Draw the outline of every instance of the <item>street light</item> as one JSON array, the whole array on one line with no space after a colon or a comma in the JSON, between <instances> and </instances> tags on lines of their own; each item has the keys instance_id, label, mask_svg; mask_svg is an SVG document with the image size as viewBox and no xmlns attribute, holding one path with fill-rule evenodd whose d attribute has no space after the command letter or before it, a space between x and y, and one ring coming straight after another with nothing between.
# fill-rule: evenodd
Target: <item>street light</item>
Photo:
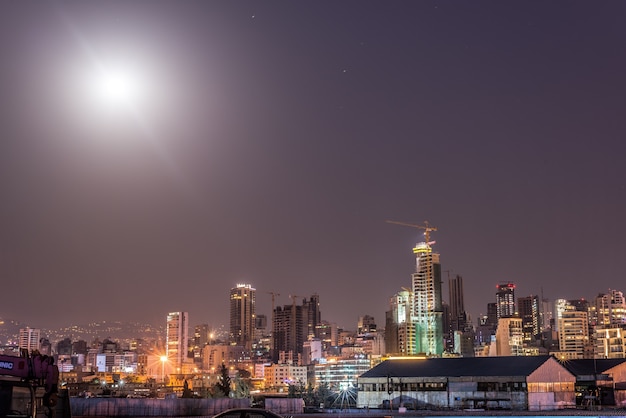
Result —
<instances>
[{"instance_id":1,"label":"street light","mask_svg":"<svg viewBox=\"0 0 626 418\"><path fill-rule=\"evenodd\" d=\"M164 355L160 357L160 360L162 364L162 380L164 386L165 384L164 376L165 368L165 364L168 360L168 357Z\"/></svg>"}]
</instances>

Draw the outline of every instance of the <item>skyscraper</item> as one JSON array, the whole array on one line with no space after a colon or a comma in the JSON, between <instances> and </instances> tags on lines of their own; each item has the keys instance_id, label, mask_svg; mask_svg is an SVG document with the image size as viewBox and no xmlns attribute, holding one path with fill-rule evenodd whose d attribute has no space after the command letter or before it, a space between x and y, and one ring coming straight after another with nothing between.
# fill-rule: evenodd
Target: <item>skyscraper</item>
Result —
<instances>
[{"instance_id":1,"label":"skyscraper","mask_svg":"<svg viewBox=\"0 0 626 418\"><path fill-rule=\"evenodd\" d=\"M489 354L491 356L519 356L523 354L523 343L522 318L510 317L499 318L495 336L495 344L491 344Z\"/></svg>"},{"instance_id":2,"label":"skyscraper","mask_svg":"<svg viewBox=\"0 0 626 418\"><path fill-rule=\"evenodd\" d=\"M566 302L563 306L563 310L559 312L558 326L559 330L559 352L558 357L562 359L567 359L584 358L586 349L589 342L588 311L582 310L577 310L575 306Z\"/></svg>"},{"instance_id":3,"label":"skyscraper","mask_svg":"<svg viewBox=\"0 0 626 418\"><path fill-rule=\"evenodd\" d=\"M195 363L201 365L202 361L202 351L204 347L208 344L209 339L209 335L210 329L208 324L199 324L194 327L193 345L192 349Z\"/></svg>"},{"instance_id":4,"label":"skyscraper","mask_svg":"<svg viewBox=\"0 0 626 418\"><path fill-rule=\"evenodd\" d=\"M439 254L432 251L431 242L424 241L417 244L413 250L416 257L416 271L412 275L412 291L414 299L413 308L413 320L415 327L416 344L415 346L416 352L434 356L441 356L443 352L442 300L441 287L441 267Z\"/></svg>"},{"instance_id":5,"label":"skyscraper","mask_svg":"<svg viewBox=\"0 0 626 418\"><path fill-rule=\"evenodd\" d=\"M305 341L315 338L320 338L319 331L321 323L321 313L319 307L319 296L315 294L308 299L303 299L302 305L296 305L294 295L292 304L281 307L276 307L273 314L272 335L274 349L272 353L273 361L276 362L281 358L281 354L287 358L291 358L294 362L298 361L303 352L303 346Z\"/></svg>"},{"instance_id":6,"label":"skyscraper","mask_svg":"<svg viewBox=\"0 0 626 418\"><path fill-rule=\"evenodd\" d=\"M247 350L251 350L255 331L255 296L256 290L249 284L238 284L230 290L230 339L231 343L245 347Z\"/></svg>"},{"instance_id":7,"label":"skyscraper","mask_svg":"<svg viewBox=\"0 0 626 418\"><path fill-rule=\"evenodd\" d=\"M595 318L591 321L599 328L608 327L618 327L626 324L626 302L622 292L617 290L612 290L610 288L608 293L601 293L595 298L594 314Z\"/></svg>"},{"instance_id":8,"label":"skyscraper","mask_svg":"<svg viewBox=\"0 0 626 418\"><path fill-rule=\"evenodd\" d=\"M171 367L175 370L181 370L187 356L189 332L189 325L188 312L171 312L167 314L166 335L166 355Z\"/></svg>"},{"instance_id":9,"label":"skyscraper","mask_svg":"<svg viewBox=\"0 0 626 418\"><path fill-rule=\"evenodd\" d=\"M414 299L411 291L405 289L390 298L390 310L386 312L385 340L385 344L388 354L394 354L407 355L415 353L415 328L411 318L413 310L412 304Z\"/></svg>"},{"instance_id":10,"label":"skyscraper","mask_svg":"<svg viewBox=\"0 0 626 418\"><path fill-rule=\"evenodd\" d=\"M453 277L448 279L449 285L449 295L450 323L452 331L463 331L465 328L466 317L464 305L463 283L463 279L461 275L456 275Z\"/></svg>"},{"instance_id":11,"label":"skyscraper","mask_svg":"<svg viewBox=\"0 0 626 418\"><path fill-rule=\"evenodd\" d=\"M535 341L536 337L540 335L540 310L539 297L535 295L525 297L521 297L517 299L519 315L522 320L522 326L524 343L529 344Z\"/></svg>"},{"instance_id":12,"label":"skyscraper","mask_svg":"<svg viewBox=\"0 0 626 418\"><path fill-rule=\"evenodd\" d=\"M497 319L511 317L515 315L516 311L515 306L515 284L509 282L505 282L497 285L496 297L497 315Z\"/></svg>"}]
</instances>

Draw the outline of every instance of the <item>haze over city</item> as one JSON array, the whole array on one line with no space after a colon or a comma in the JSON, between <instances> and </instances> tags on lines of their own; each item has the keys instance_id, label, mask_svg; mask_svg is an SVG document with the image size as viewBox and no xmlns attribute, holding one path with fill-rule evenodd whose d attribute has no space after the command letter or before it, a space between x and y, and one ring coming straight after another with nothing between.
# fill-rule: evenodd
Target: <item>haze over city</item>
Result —
<instances>
[{"instance_id":1,"label":"haze over city","mask_svg":"<svg viewBox=\"0 0 626 418\"><path fill-rule=\"evenodd\" d=\"M390 297L409 282L416 263L411 248L422 239L421 230L384 222L392 220L436 226L434 250L441 254L444 285L448 273L463 275L466 307L474 320L494 298L496 283L514 281L517 296L544 294L545 299L594 297L599 292L624 288L626 188L624 99L626 70L624 4L617 2L386 2L364 1L318 2L179 2L153 0L126 2L12 2L1 7L0 24L2 111L0 115L0 272L4 289L0 316L20 320L35 328L108 319L163 323L168 311L189 311L191 323L228 324L228 291L238 283L249 283L257 289L257 313L271 315L270 292L280 293L276 304L291 304L290 294L303 298L319 293L322 318L353 329L360 315L372 315L382 326Z\"/></svg>"}]
</instances>

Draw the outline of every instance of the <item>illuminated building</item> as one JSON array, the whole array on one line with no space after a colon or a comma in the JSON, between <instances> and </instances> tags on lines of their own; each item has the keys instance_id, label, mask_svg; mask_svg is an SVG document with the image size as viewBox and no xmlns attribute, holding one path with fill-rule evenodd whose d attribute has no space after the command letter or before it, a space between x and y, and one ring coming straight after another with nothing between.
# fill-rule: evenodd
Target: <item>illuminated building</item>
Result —
<instances>
[{"instance_id":1,"label":"illuminated building","mask_svg":"<svg viewBox=\"0 0 626 418\"><path fill-rule=\"evenodd\" d=\"M522 319L518 317L508 317L504 318L499 318L495 336L495 343L491 343L489 354L491 356L519 356L523 355L523 342Z\"/></svg>"},{"instance_id":2,"label":"illuminated building","mask_svg":"<svg viewBox=\"0 0 626 418\"><path fill-rule=\"evenodd\" d=\"M626 324L626 303L622 292L615 290L609 290L609 293L603 293L598 295L595 300L595 317L592 321L596 326L601 328L606 327L618 327Z\"/></svg>"},{"instance_id":3,"label":"illuminated building","mask_svg":"<svg viewBox=\"0 0 626 418\"><path fill-rule=\"evenodd\" d=\"M569 359L584 358L585 350L589 342L588 312L580 310L570 304L566 304L560 314L558 318L559 351L558 356L562 359Z\"/></svg>"},{"instance_id":4,"label":"illuminated building","mask_svg":"<svg viewBox=\"0 0 626 418\"><path fill-rule=\"evenodd\" d=\"M202 365L202 350L204 346L208 343L209 339L210 328L208 324L199 324L201 325L196 325L194 329L193 344L192 351L193 349L194 362L198 365Z\"/></svg>"},{"instance_id":5,"label":"illuminated building","mask_svg":"<svg viewBox=\"0 0 626 418\"><path fill-rule=\"evenodd\" d=\"M317 338L313 338L303 343L302 365L309 365L319 361L319 360L323 358L322 341Z\"/></svg>"},{"instance_id":6,"label":"illuminated building","mask_svg":"<svg viewBox=\"0 0 626 418\"><path fill-rule=\"evenodd\" d=\"M210 344L205 346L202 351L202 369L208 372L215 373L223 364L227 367L243 363L245 359L244 350L243 346L235 346L223 344Z\"/></svg>"},{"instance_id":7,"label":"illuminated building","mask_svg":"<svg viewBox=\"0 0 626 418\"><path fill-rule=\"evenodd\" d=\"M329 349L334 346L338 346L338 328L336 323L331 323L327 321L321 321L321 323L317 325L315 333L317 337L322 341L322 350L325 351Z\"/></svg>"},{"instance_id":8,"label":"illuminated building","mask_svg":"<svg viewBox=\"0 0 626 418\"><path fill-rule=\"evenodd\" d=\"M264 373L265 387L270 390L287 392L289 385L298 385L306 386L307 380L307 366L298 366L291 364L273 364L264 366Z\"/></svg>"},{"instance_id":9,"label":"illuminated building","mask_svg":"<svg viewBox=\"0 0 626 418\"><path fill-rule=\"evenodd\" d=\"M501 283L497 285L496 297L497 319L511 317L516 314L515 303L515 285L512 283L506 282L508 283Z\"/></svg>"},{"instance_id":10,"label":"illuminated building","mask_svg":"<svg viewBox=\"0 0 626 418\"><path fill-rule=\"evenodd\" d=\"M436 356L443 355L443 340L441 278L441 267L439 254L432 251L431 242L424 242L418 243L413 250L416 257L416 271L412 275L413 310L412 321L415 326L415 350L412 354L422 353L427 355Z\"/></svg>"},{"instance_id":11,"label":"illuminated building","mask_svg":"<svg viewBox=\"0 0 626 418\"><path fill-rule=\"evenodd\" d=\"M166 354L167 360L175 371L182 370L183 364L187 357L189 333L189 325L188 312L172 312L167 314L166 335Z\"/></svg>"},{"instance_id":12,"label":"illuminated building","mask_svg":"<svg viewBox=\"0 0 626 418\"><path fill-rule=\"evenodd\" d=\"M255 295L256 291L250 284L236 284L238 285L230 290L230 343L245 347L249 352L252 348L252 344L255 333Z\"/></svg>"},{"instance_id":13,"label":"illuminated building","mask_svg":"<svg viewBox=\"0 0 626 418\"><path fill-rule=\"evenodd\" d=\"M371 360L365 355L355 355L350 358L331 358L314 365L314 371L315 381L314 386L318 387L325 384L333 391L344 390L356 386L358 377L372 368Z\"/></svg>"},{"instance_id":14,"label":"illuminated building","mask_svg":"<svg viewBox=\"0 0 626 418\"><path fill-rule=\"evenodd\" d=\"M531 295L531 296L517 298L519 316L522 320L522 326L524 337L523 337L525 344L531 344L540 333L540 312L539 297Z\"/></svg>"},{"instance_id":15,"label":"illuminated building","mask_svg":"<svg viewBox=\"0 0 626 418\"><path fill-rule=\"evenodd\" d=\"M18 345L19 349L26 349L30 353L35 350L39 350L40 348L41 330L28 327L20 329L19 334L19 338Z\"/></svg>"},{"instance_id":16,"label":"illuminated building","mask_svg":"<svg viewBox=\"0 0 626 418\"><path fill-rule=\"evenodd\" d=\"M617 327L619 328L608 328L598 329L595 331L594 358L602 359L603 358L609 359L622 358L626 358L626 329Z\"/></svg>"},{"instance_id":17,"label":"illuminated building","mask_svg":"<svg viewBox=\"0 0 626 418\"><path fill-rule=\"evenodd\" d=\"M552 330L554 327L554 306L549 300L545 298L541 300L540 317L540 329L542 332L548 330Z\"/></svg>"},{"instance_id":18,"label":"illuminated building","mask_svg":"<svg viewBox=\"0 0 626 418\"><path fill-rule=\"evenodd\" d=\"M376 332L377 328L374 317L369 315L365 315L360 317L359 318L357 326L357 334L363 334L367 333Z\"/></svg>"},{"instance_id":19,"label":"illuminated building","mask_svg":"<svg viewBox=\"0 0 626 418\"><path fill-rule=\"evenodd\" d=\"M411 319L413 310L412 304L413 302L413 293L406 289L395 294L390 300L390 310L386 312L385 343L387 353L395 355L407 355L415 353L415 327Z\"/></svg>"}]
</instances>

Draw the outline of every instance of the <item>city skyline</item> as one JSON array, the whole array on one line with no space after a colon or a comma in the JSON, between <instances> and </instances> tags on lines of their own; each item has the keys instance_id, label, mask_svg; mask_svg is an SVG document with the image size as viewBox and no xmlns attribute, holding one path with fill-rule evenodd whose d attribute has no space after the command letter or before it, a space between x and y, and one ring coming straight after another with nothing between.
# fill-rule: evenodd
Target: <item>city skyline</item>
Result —
<instances>
[{"instance_id":1,"label":"city skyline","mask_svg":"<svg viewBox=\"0 0 626 418\"><path fill-rule=\"evenodd\" d=\"M543 314L549 315L556 321L555 313L559 310L562 303L575 303L577 307L592 303L597 298L611 298L616 292L621 293L621 288L613 289L598 290L595 294L571 298L557 297L553 299L540 299L540 295L531 294L527 295L517 295L510 303L515 312L514 316L522 318L527 314L527 307L521 305L536 300L536 309ZM206 318L194 319L189 319L188 312L175 312L167 314L167 319L164 323L163 318L157 321L143 324L155 327L152 332L161 326L164 338L168 330L171 316L181 314L185 316L188 330L191 334L194 327L202 326L220 332L220 340L229 341L232 337L232 332L229 328L229 322L232 327L232 317L224 323L209 323ZM90 323L54 324L48 327L42 327L24 321L20 318L8 317L0 317L0 321L12 321L13 326L19 326L28 329L58 329L68 334L75 332L71 327L77 325L89 327ZM501 283L496 285L493 300L486 303L481 315L472 318L468 324L475 328L482 323L482 316L486 317L489 311L488 305L493 305L493 319L497 319L497 308L500 290L504 286L516 286L515 283ZM364 318L377 323L379 329L384 329L384 321L380 321L368 314L359 315L355 323L347 326L342 326L331 318L325 317L321 318L323 322L335 325L349 332L355 332ZM319 306L319 294L315 293L309 296L299 296L291 297L289 303L281 304L275 300L275 308L280 309L292 308L293 303L307 305L314 299ZM388 301L408 296L409 290L403 287L387 300L386 311L393 310L394 306ZM135 318L126 318L126 321L102 319L103 324L109 322L110 324L121 323L140 325ZM239 284L230 290L231 300L234 291L240 288L251 289L256 291L251 284ZM449 301L444 299L444 303L449 307L449 321L455 321L454 313L455 311ZM93 337L106 338L105 334L111 334L111 330L105 330ZM457 285L463 278L458 276L450 279ZM456 297L464 298L464 292L459 293L459 289L455 289ZM267 320L268 316L264 313L257 313L256 316L261 315ZM267 330L271 329L271 322L267 322ZM451 329L458 325L450 322ZM92 321L93 324L101 325L99 321ZM276 292L274 296L280 296ZM542 325L548 326L548 322ZM534 324L539 327L542 324Z\"/></svg>"},{"instance_id":2,"label":"city skyline","mask_svg":"<svg viewBox=\"0 0 626 418\"><path fill-rule=\"evenodd\" d=\"M319 295L322 318L353 329L361 315L371 315L381 325L391 296L410 283L415 264L412 249L421 239L421 231L385 222L431 223L445 288L448 277L463 276L464 306L475 324L501 281L516 283L516 295L574 299L621 287L624 274L626 189L624 96L626 92L623 11L621 3L555 2L477 2L427 1L390 4L370 1L280 3L251 1L188 3L140 0L131 2L14 2L1 7L0 44L6 53L0 70L3 110L0 114L0 276L14 293L3 301L0 315L39 328L110 319L161 323L164 312L188 311L191 323L229 324L228 291L238 283L251 283L257 290L257 312L270 318L272 292L277 306L290 304L290 295Z\"/></svg>"}]
</instances>

